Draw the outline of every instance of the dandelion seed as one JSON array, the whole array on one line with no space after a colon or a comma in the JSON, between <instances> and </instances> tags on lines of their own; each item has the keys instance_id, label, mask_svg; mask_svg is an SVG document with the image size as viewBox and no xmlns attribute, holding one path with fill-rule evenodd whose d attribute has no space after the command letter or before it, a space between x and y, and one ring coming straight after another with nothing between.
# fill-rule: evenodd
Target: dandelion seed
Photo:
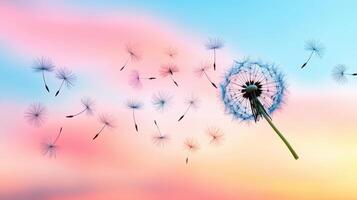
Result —
<instances>
[{"instance_id":1,"label":"dandelion seed","mask_svg":"<svg viewBox=\"0 0 357 200\"><path fill-rule=\"evenodd\" d=\"M57 144L56 144L58 140L61 135L62 131L63 128L61 127L56 137L53 141L48 141L43 143L42 146L42 151L43 155L56 158L56 152L58 148Z\"/></svg>"},{"instance_id":2,"label":"dandelion seed","mask_svg":"<svg viewBox=\"0 0 357 200\"><path fill-rule=\"evenodd\" d=\"M347 77L345 76L357 76L357 73L346 73L347 69L346 65L340 64L336 66L335 67L332 72L332 77L338 82L343 83L347 82Z\"/></svg>"},{"instance_id":3,"label":"dandelion seed","mask_svg":"<svg viewBox=\"0 0 357 200\"><path fill-rule=\"evenodd\" d=\"M141 58L138 53L134 50L132 46L128 45L126 45L126 51L128 55L128 57L124 63L124 64L120 70L121 71L125 69L123 68L126 68L130 63L139 61Z\"/></svg>"},{"instance_id":4,"label":"dandelion seed","mask_svg":"<svg viewBox=\"0 0 357 200\"><path fill-rule=\"evenodd\" d=\"M134 70L133 70L130 76L129 80L129 84L134 88L141 89L142 87L142 80L154 80L157 78L155 77L144 77L140 76L140 73L138 71Z\"/></svg>"},{"instance_id":5,"label":"dandelion seed","mask_svg":"<svg viewBox=\"0 0 357 200\"><path fill-rule=\"evenodd\" d=\"M162 134L162 133L158 125L156 120L154 120L154 123L157 129L158 133L153 136L152 139L153 143L158 146L162 147L168 142L169 138L170 137L166 134Z\"/></svg>"},{"instance_id":6,"label":"dandelion seed","mask_svg":"<svg viewBox=\"0 0 357 200\"><path fill-rule=\"evenodd\" d=\"M25 113L25 117L29 123L37 127L41 126L44 122L45 115L46 113L46 109L44 105L40 103L35 103L31 105L30 105L26 112Z\"/></svg>"},{"instance_id":7,"label":"dandelion seed","mask_svg":"<svg viewBox=\"0 0 357 200\"><path fill-rule=\"evenodd\" d=\"M217 145L221 143L223 139L224 134L223 133L220 129L215 127L212 127L207 130L207 134L210 138L210 143L213 144Z\"/></svg>"},{"instance_id":8,"label":"dandelion seed","mask_svg":"<svg viewBox=\"0 0 357 200\"><path fill-rule=\"evenodd\" d=\"M66 117L68 118L72 118L77 116L83 113L85 113L89 115L91 115L93 113L94 101L90 98L82 98L81 101L82 105L84 108L80 111L75 114L71 115L67 115Z\"/></svg>"},{"instance_id":9,"label":"dandelion seed","mask_svg":"<svg viewBox=\"0 0 357 200\"><path fill-rule=\"evenodd\" d=\"M138 125L136 121L135 112L135 110L138 110L142 108L143 106L142 102L132 99L131 99L129 100L128 100L126 104L127 108L132 110L132 115L134 123L135 128L138 133Z\"/></svg>"},{"instance_id":10,"label":"dandelion seed","mask_svg":"<svg viewBox=\"0 0 357 200\"><path fill-rule=\"evenodd\" d=\"M184 142L184 146L187 151L188 151L187 156L185 160L186 164L188 164L189 160L189 158L190 154L191 154L197 151L198 149L199 151L199 144L197 143L195 139L191 138L187 138Z\"/></svg>"},{"instance_id":11,"label":"dandelion seed","mask_svg":"<svg viewBox=\"0 0 357 200\"><path fill-rule=\"evenodd\" d=\"M221 85L221 94L222 100L228 112L233 115L234 118L246 121L254 119L255 123L263 116L270 125L282 140L291 152L295 159L298 159L298 156L283 135L274 125L269 114L273 113L281 105L284 100L285 90L286 88L283 74L279 72L275 66L247 60L241 62L236 62L232 68L227 73Z\"/></svg>"},{"instance_id":12,"label":"dandelion seed","mask_svg":"<svg viewBox=\"0 0 357 200\"><path fill-rule=\"evenodd\" d=\"M218 50L224 47L224 43L221 39L217 38L209 38L209 39L205 45L207 50L213 50L214 56L214 61L213 65L215 71L216 69L216 50Z\"/></svg>"},{"instance_id":13,"label":"dandelion seed","mask_svg":"<svg viewBox=\"0 0 357 200\"><path fill-rule=\"evenodd\" d=\"M306 51L310 51L310 54L308 58L305 63L300 67L303 68L308 64L308 63L314 54L321 58L323 55L325 48L319 41L314 40L310 40L305 43L305 49Z\"/></svg>"},{"instance_id":14,"label":"dandelion seed","mask_svg":"<svg viewBox=\"0 0 357 200\"><path fill-rule=\"evenodd\" d=\"M198 75L196 76L202 77L204 75L214 88L217 88L216 84L212 81L210 77L208 76L207 71L210 67L206 62L205 64L201 64L203 65L199 68L197 68L194 72Z\"/></svg>"},{"instance_id":15,"label":"dandelion seed","mask_svg":"<svg viewBox=\"0 0 357 200\"><path fill-rule=\"evenodd\" d=\"M62 68L57 71L56 76L60 81L61 79L61 84L55 95L56 96L58 95L61 90L64 83L69 90L73 85L74 87L74 82L76 81L76 77L74 73L73 75L73 72L65 68Z\"/></svg>"},{"instance_id":16,"label":"dandelion seed","mask_svg":"<svg viewBox=\"0 0 357 200\"><path fill-rule=\"evenodd\" d=\"M178 83L175 81L174 77L173 77L175 73L179 72L179 70L177 66L174 64L170 63L168 64L162 65L159 72L162 77L165 77L170 76L170 77L174 84L178 87Z\"/></svg>"},{"instance_id":17,"label":"dandelion seed","mask_svg":"<svg viewBox=\"0 0 357 200\"><path fill-rule=\"evenodd\" d=\"M158 94L153 95L152 99L152 103L155 109L159 111L165 111L168 106L170 105L172 98L172 96L168 93L162 92L156 93Z\"/></svg>"},{"instance_id":18,"label":"dandelion seed","mask_svg":"<svg viewBox=\"0 0 357 200\"><path fill-rule=\"evenodd\" d=\"M39 58L35 59L33 66L34 67L32 67L35 72L41 72L44 85L47 92L50 92L49 88L46 82L45 76L45 72L53 72L55 67L50 58L44 57Z\"/></svg>"},{"instance_id":19,"label":"dandelion seed","mask_svg":"<svg viewBox=\"0 0 357 200\"><path fill-rule=\"evenodd\" d=\"M180 115L180 119L179 117L178 121L181 121L185 116L191 108L197 108L198 106L199 99L196 97L192 95L189 99L186 100L187 107L185 111L181 117Z\"/></svg>"},{"instance_id":20,"label":"dandelion seed","mask_svg":"<svg viewBox=\"0 0 357 200\"><path fill-rule=\"evenodd\" d=\"M113 128L116 126L114 125L115 121L114 119L111 115L107 114L103 114L99 116L99 121L103 124L99 131L97 133L93 138L94 141L101 133L102 133L105 128Z\"/></svg>"},{"instance_id":21,"label":"dandelion seed","mask_svg":"<svg viewBox=\"0 0 357 200\"><path fill-rule=\"evenodd\" d=\"M164 145L168 142L169 138L167 135L154 135L152 139L154 144L161 147L166 146Z\"/></svg>"},{"instance_id":22,"label":"dandelion seed","mask_svg":"<svg viewBox=\"0 0 357 200\"><path fill-rule=\"evenodd\" d=\"M167 48L166 54L172 59L174 59L177 55L178 54L177 50L173 48L169 48L168 50Z\"/></svg>"}]
</instances>

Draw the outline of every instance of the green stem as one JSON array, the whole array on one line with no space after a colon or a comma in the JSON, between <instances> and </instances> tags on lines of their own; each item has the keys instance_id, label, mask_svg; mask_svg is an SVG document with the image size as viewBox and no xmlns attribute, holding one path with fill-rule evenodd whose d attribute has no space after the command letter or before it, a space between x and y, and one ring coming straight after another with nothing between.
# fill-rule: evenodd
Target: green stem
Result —
<instances>
[{"instance_id":1,"label":"green stem","mask_svg":"<svg viewBox=\"0 0 357 200\"><path fill-rule=\"evenodd\" d=\"M258 105L260 112L267 121L277 134L282 140L288 148L295 159L297 160L299 157L292 147L286 139L282 134L275 126L271 120L270 118L265 111L265 109L260 105L259 107Z\"/></svg>"}]
</instances>

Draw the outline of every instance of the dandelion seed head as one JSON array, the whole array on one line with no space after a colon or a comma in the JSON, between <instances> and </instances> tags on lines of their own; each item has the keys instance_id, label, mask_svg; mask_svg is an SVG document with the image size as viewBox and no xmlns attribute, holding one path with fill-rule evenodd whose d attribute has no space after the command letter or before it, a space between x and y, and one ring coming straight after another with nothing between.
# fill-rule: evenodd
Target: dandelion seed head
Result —
<instances>
[{"instance_id":1,"label":"dandelion seed head","mask_svg":"<svg viewBox=\"0 0 357 200\"><path fill-rule=\"evenodd\" d=\"M338 64L340 65L336 65L332 71L332 77L338 82L343 83L347 82L346 71L347 71L347 67L344 65L342 64Z\"/></svg>"},{"instance_id":2,"label":"dandelion seed head","mask_svg":"<svg viewBox=\"0 0 357 200\"><path fill-rule=\"evenodd\" d=\"M138 88L142 88L142 84L140 76L140 74L137 70L133 70L130 75L129 79L129 83L132 87L140 89Z\"/></svg>"},{"instance_id":3,"label":"dandelion seed head","mask_svg":"<svg viewBox=\"0 0 357 200\"><path fill-rule=\"evenodd\" d=\"M272 113L280 107L284 101L286 86L284 76L274 65L266 64L246 59L246 60L239 62L235 62L232 68L228 70L220 86L221 98L225 106L226 111L236 119L246 121L254 119L257 121L259 116L251 109L251 93L248 92L253 88L254 90L254 94L258 100L262 103L262 105L270 115Z\"/></svg>"},{"instance_id":4,"label":"dandelion seed head","mask_svg":"<svg viewBox=\"0 0 357 200\"><path fill-rule=\"evenodd\" d=\"M137 110L142 108L143 107L143 103L139 101L134 99L129 99L131 100L128 100L126 104L129 109Z\"/></svg>"},{"instance_id":5,"label":"dandelion seed head","mask_svg":"<svg viewBox=\"0 0 357 200\"><path fill-rule=\"evenodd\" d=\"M178 53L176 49L172 48L168 48L166 51L166 53L169 57L173 59L174 58L176 57Z\"/></svg>"},{"instance_id":6,"label":"dandelion seed head","mask_svg":"<svg viewBox=\"0 0 357 200\"><path fill-rule=\"evenodd\" d=\"M210 69L212 65L206 62L207 63L202 63L200 67L195 69L194 72L198 77L201 77L205 72L206 74L206 71Z\"/></svg>"},{"instance_id":7,"label":"dandelion seed head","mask_svg":"<svg viewBox=\"0 0 357 200\"><path fill-rule=\"evenodd\" d=\"M86 98L82 98L81 101L82 105L85 107L87 115L88 114L93 114L94 101L90 98L88 97L84 97Z\"/></svg>"},{"instance_id":8,"label":"dandelion seed head","mask_svg":"<svg viewBox=\"0 0 357 200\"><path fill-rule=\"evenodd\" d=\"M50 72L54 71L54 69L55 67L50 58L44 57L40 57L42 58L36 58L34 61L33 67L32 67L35 72Z\"/></svg>"},{"instance_id":9,"label":"dandelion seed head","mask_svg":"<svg viewBox=\"0 0 357 200\"><path fill-rule=\"evenodd\" d=\"M74 73L66 68L62 68L58 70L56 74L56 77L61 80L64 81L64 82L67 87L68 88L72 88L70 87L74 86L74 82L76 81L76 77Z\"/></svg>"},{"instance_id":10,"label":"dandelion seed head","mask_svg":"<svg viewBox=\"0 0 357 200\"><path fill-rule=\"evenodd\" d=\"M159 72L162 77L165 77L169 75L173 75L175 73L179 72L179 67L178 69L177 65L170 63L166 64L165 64L160 67L160 71Z\"/></svg>"},{"instance_id":11,"label":"dandelion seed head","mask_svg":"<svg viewBox=\"0 0 357 200\"><path fill-rule=\"evenodd\" d=\"M171 103L172 97L169 93L164 92L160 92L154 95L153 95L152 99L152 103L155 109L159 111L164 111L169 105Z\"/></svg>"},{"instance_id":12,"label":"dandelion seed head","mask_svg":"<svg viewBox=\"0 0 357 200\"><path fill-rule=\"evenodd\" d=\"M152 140L154 144L161 147L165 146L165 145L170 139L168 135L156 134L157 135L153 135Z\"/></svg>"},{"instance_id":13,"label":"dandelion seed head","mask_svg":"<svg viewBox=\"0 0 357 200\"><path fill-rule=\"evenodd\" d=\"M140 61L141 59L140 55L138 54L131 45L126 45L126 50L130 57L130 60L134 62L136 61Z\"/></svg>"},{"instance_id":14,"label":"dandelion seed head","mask_svg":"<svg viewBox=\"0 0 357 200\"><path fill-rule=\"evenodd\" d=\"M200 148L198 143L197 142L194 138L186 138L184 142L184 146L186 150L188 150L190 152L194 152L196 151L200 149L198 148Z\"/></svg>"},{"instance_id":15,"label":"dandelion seed head","mask_svg":"<svg viewBox=\"0 0 357 200\"><path fill-rule=\"evenodd\" d=\"M40 103L33 103L35 104L31 104L25 113L25 115L24 115L28 122L33 125L38 127L42 125L44 122L45 115L46 113L46 109L44 105Z\"/></svg>"},{"instance_id":16,"label":"dandelion seed head","mask_svg":"<svg viewBox=\"0 0 357 200\"><path fill-rule=\"evenodd\" d=\"M199 99L199 98L193 95L190 96L190 97L186 99L186 104L187 104L193 108L197 108L200 100Z\"/></svg>"},{"instance_id":17,"label":"dandelion seed head","mask_svg":"<svg viewBox=\"0 0 357 200\"><path fill-rule=\"evenodd\" d=\"M51 141L46 142L42 143L42 151L43 155L50 157L56 157L56 154L58 149L58 145L55 144Z\"/></svg>"},{"instance_id":18,"label":"dandelion seed head","mask_svg":"<svg viewBox=\"0 0 357 200\"><path fill-rule=\"evenodd\" d=\"M224 43L223 40L222 40L218 38L209 38L205 45L206 47L206 49L210 50L214 50L223 48L224 47Z\"/></svg>"},{"instance_id":19,"label":"dandelion seed head","mask_svg":"<svg viewBox=\"0 0 357 200\"><path fill-rule=\"evenodd\" d=\"M101 114L99 117L99 121L104 125L107 127L112 128L116 127L115 126L115 121L113 117L111 115L107 114Z\"/></svg>"},{"instance_id":20,"label":"dandelion seed head","mask_svg":"<svg viewBox=\"0 0 357 200\"><path fill-rule=\"evenodd\" d=\"M207 134L210 138L210 143L212 144L216 144L216 145L220 144L223 139L224 134L223 133L219 128L215 127L211 127L207 130Z\"/></svg>"},{"instance_id":21,"label":"dandelion seed head","mask_svg":"<svg viewBox=\"0 0 357 200\"><path fill-rule=\"evenodd\" d=\"M316 40L310 40L305 43L305 50L313 52L320 57L322 57L324 53L325 47L324 48L323 44Z\"/></svg>"}]
</instances>

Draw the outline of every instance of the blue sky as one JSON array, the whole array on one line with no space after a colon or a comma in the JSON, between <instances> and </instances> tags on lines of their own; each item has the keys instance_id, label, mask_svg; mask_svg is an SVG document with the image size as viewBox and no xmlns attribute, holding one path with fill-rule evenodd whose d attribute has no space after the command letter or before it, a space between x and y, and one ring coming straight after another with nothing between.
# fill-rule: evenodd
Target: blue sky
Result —
<instances>
[{"instance_id":1,"label":"blue sky","mask_svg":"<svg viewBox=\"0 0 357 200\"><path fill-rule=\"evenodd\" d=\"M103 0L90 2L84 1L67 1L68 5L81 7L85 6L89 9L95 9L128 10L135 12L144 12L164 19L203 36L218 36L225 40L228 48L233 52L241 52L246 56L262 59L279 64L295 80L302 78L309 84L316 81L317 76L321 81L321 85L331 80L330 75L332 67L341 62L351 67L355 65L354 53L357 49L353 42L357 34L356 21L357 15L354 10L357 6L357 1L311 1L307 0L297 1L283 1L279 0L259 1L206 1L202 0L196 1L166 1L162 0L152 1L148 0L138 1L125 1ZM326 47L325 56L321 59L313 59L311 66L304 71L298 70L298 66L302 64L308 53L304 51L304 42L310 39L316 39L322 42Z\"/></svg>"},{"instance_id":2,"label":"blue sky","mask_svg":"<svg viewBox=\"0 0 357 200\"><path fill-rule=\"evenodd\" d=\"M275 0L263 1L168 1L161 0L153 1L146 0L140 1L103 0L98 1L65 1L65 6L92 11L101 10L138 12L162 19L177 26L184 31L189 31L203 37L202 41L211 36L221 37L226 43L226 49L234 54L241 53L245 56L277 63L287 74L290 82L304 86L313 84L317 87L327 87L325 83L333 83L330 76L332 67L340 63L346 64L352 71L357 63L354 58L357 48L353 41L357 35L356 21L357 15L354 9L357 7L357 1L279 1ZM27 71L17 69L16 66L25 64L17 59L11 59L6 49L0 47L0 70L7 83L22 84L26 77ZM316 39L320 41L327 47L323 59L313 58L311 63L304 71L298 68L308 56L308 52L304 51L304 42L309 39ZM1 84L0 89L5 91L9 89L9 84ZM6 78L12 76L17 73L20 79Z\"/></svg>"}]
</instances>

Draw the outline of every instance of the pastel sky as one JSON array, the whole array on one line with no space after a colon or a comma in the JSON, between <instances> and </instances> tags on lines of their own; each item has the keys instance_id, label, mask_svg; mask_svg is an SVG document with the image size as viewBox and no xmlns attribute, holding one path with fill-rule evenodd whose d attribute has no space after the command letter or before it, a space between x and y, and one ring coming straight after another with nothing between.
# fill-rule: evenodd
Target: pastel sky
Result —
<instances>
[{"instance_id":1,"label":"pastel sky","mask_svg":"<svg viewBox=\"0 0 357 200\"><path fill-rule=\"evenodd\" d=\"M350 70L357 70L355 57L356 47L354 41L357 34L355 10L357 3L353 1L218 1L109 1L63 1L59 2L31 1L0 1L0 8L0 133L0 200L50 200L139 199L153 200L160 199L256 199L357 199L357 135L355 129L357 95L353 94L357 83L351 76L347 84L342 85L332 80L331 71L336 64L346 64ZM288 139L300 156L300 160L294 160L266 121L247 123L234 120L225 111L217 90L210 85L205 78L196 76L193 71L203 64L212 62L212 52L206 50L204 44L210 36L224 39L225 47L217 52L217 70L208 72L214 82L220 83L226 70L232 66L233 61L248 57L276 64L286 75L288 94L282 109L273 114L273 120ZM60 85L54 74L46 74L51 93L45 92L40 75L31 69L34 59L43 56L50 57L57 68L68 67L78 76L74 87L70 89L64 87L58 97L54 97L54 93ZM131 70L137 70L145 76L159 76L160 66L167 63L176 63L180 71L174 76L180 87L175 86L168 77L150 81L144 81L141 89L130 87L129 80ZM24 117L25 112L33 102L42 102L47 110L43 126L35 127L28 123ZM310 39L317 39L327 48L322 58L313 57L306 70L299 69L309 54L304 49L304 42ZM63 129L56 158L45 156L41 153L41 143L55 138L60 127ZM168 92L172 97L172 103L165 112L158 112L152 105L152 96L159 92ZM65 116L81 109L81 100L85 96L95 100L94 115L83 115L68 120ZM138 99L144 103L143 108L135 113L139 126L139 134L134 129L131 110L126 108L126 101L131 98ZM98 115L109 113L115 120L115 128L103 130L99 138L93 141L93 137L101 127ZM161 131L169 135L170 139L164 147L153 145L152 136L157 132L153 120L159 123ZM209 127L219 127L225 135L221 145L212 145L206 133ZM124 47L129 44L136 49L141 58L139 62L131 62L125 70L119 71L128 56ZM189 164L184 163L187 153L184 147L185 138L193 138L199 143L200 149L191 155ZM199 98L198 108L190 110L181 122L176 122L187 106L184 102L193 95ZM171 48L179 53L172 59L164 53Z\"/></svg>"}]
</instances>

